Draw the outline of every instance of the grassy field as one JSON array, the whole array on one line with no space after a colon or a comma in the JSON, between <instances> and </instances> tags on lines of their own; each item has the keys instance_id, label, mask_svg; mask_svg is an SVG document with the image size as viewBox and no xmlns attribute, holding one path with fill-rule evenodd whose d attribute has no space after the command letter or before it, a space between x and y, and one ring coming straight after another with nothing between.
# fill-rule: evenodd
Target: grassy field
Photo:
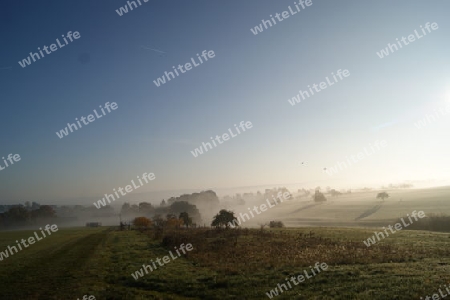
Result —
<instances>
[{"instance_id":1,"label":"grassy field","mask_svg":"<svg viewBox=\"0 0 450 300\"><path fill-rule=\"evenodd\" d=\"M440 188L401 190L397 190L387 191L391 197L382 202L376 199L377 191L353 193L344 195L337 197L328 197L328 201L322 204L318 205L309 198L304 198L285 201L274 208L252 220L246 222L246 226L252 226L257 227L259 223L263 223L274 219L281 220L289 227L308 226L325 226L329 227L342 226L350 227L351 226L359 227L364 226L385 226L389 221L403 217L415 210L419 211L423 210L427 216L432 213L443 213L450 214L450 187L440 187ZM248 212L246 207L254 207L252 202L234 209L235 212Z\"/></svg>"},{"instance_id":2,"label":"grassy field","mask_svg":"<svg viewBox=\"0 0 450 300\"><path fill-rule=\"evenodd\" d=\"M281 294L275 299L416 299L436 292L440 285L450 283L450 239L448 234L417 231L402 231L368 248L361 242L372 235L373 231L367 229L327 228L293 228L281 230L232 230L217 232L213 230L193 230L171 233L163 248L160 240L153 239L152 232L120 231L108 228L80 228L76 229L61 229L56 233L12 256L1 261L0 276L1 299L76 299L86 295L93 295L99 299L268 299L266 293L280 283L284 283L287 275L298 275L316 262L325 262L329 266L327 270ZM188 257L179 258L136 280L130 275L153 259L167 255L170 248L183 242L193 243L194 250L188 253ZM18 231L0 233L0 250L14 244L15 239L31 237L32 231Z\"/></svg>"}]
</instances>

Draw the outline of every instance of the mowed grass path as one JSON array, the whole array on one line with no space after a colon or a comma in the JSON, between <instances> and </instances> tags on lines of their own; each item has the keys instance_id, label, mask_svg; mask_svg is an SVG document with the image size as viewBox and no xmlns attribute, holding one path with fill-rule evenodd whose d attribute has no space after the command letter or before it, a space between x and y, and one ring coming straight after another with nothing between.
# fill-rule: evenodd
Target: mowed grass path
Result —
<instances>
[{"instance_id":1,"label":"mowed grass path","mask_svg":"<svg viewBox=\"0 0 450 300\"><path fill-rule=\"evenodd\" d=\"M89 274L89 268L86 264L100 244L105 242L108 232L104 229L84 229L61 229L47 237L26 248L22 246L22 250L0 262L0 288L1 292L0 299L77 299L90 290L89 286L90 282L85 276ZM34 231L12 231L0 233L0 251L4 251L8 245L18 248L15 240L26 239L33 235Z\"/></svg>"},{"instance_id":2,"label":"mowed grass path","mask_svg":"<svg viewBox=\"0 0 450 300\"><path fill-rule=\"evenodd\" d=\"M60 229L55 233L7 258L0 262L0 299L33 299L81 299L83 295L93 295L98 299L196 299L194 298L177 296L177 293L183 294L193 274L197 274L201 278L205 276L202 271L195 268L192 263L183 258L179 258L139 281L135 281L130 275L152 259L165 256L169 253L156 242L151 240L145 235L135 231L116 231L109 228L76 228L72 229ZM16 246L15 240L26 239L33 235L33 231L0 232L0 251L4 251L8 245Z\"/></svg>"},{"instance_id":3,"label":"mowed grass path","mask_svg":"<svg viewBox=\"0 0 450 300\"><path fill-rule=\"evenodd\" d=\"M217 253L194 253L196 248L209 249L222 239L214 236L201 240L188 258L181 257L135 281L130 275L152 260L168 255L168 249L161 247L159 242L149 238L147 234L134 231L118 231L107 228L79 228L75 229L62 229L41 241L0 262L0 299L81 299L83 295L94 295L97 300L108 299L168 299L268 299L265 293L285 281L286 276L301 274L311 262L285 259L292 249L284 251L282 246L275 254L280 262L272 266L259 257L264 256L261 252L277 246L291 234L308 233L312 229L317 237L328 238L343 245L350 240L360 242L373 234L373 230L338 228L300 228L284 229L282 234L275 230L276 236L268 239L245 236L239 236L237 250L241 248L237 263L230 264L233 258L222 254L223 247L216 248ZM384 261L380 263L328 263L328 270L280 295L275 299L418 299L436 292L441 284L450 283L450 262L448 246L450 242L448 234L413 231L401 231L377 244L367 255L378 253L373 259L368 257L368 261ZM31 236L33 231L0 232L0 252L10 245L15 245L15 240ZM335 248L321 251L311 257L311 261L322 261L324 253L351 260L350 251L342 245ZM379 245L392 245L392 253L380 253L374 252ZM299 246L299 257L308 250ZM399 260L396 252L401 252L404 258ZM242 247L249 250L248 254L242 253ZM393 263L388 263L391 257L395 258Z\"/></svg>"}]
</instances>

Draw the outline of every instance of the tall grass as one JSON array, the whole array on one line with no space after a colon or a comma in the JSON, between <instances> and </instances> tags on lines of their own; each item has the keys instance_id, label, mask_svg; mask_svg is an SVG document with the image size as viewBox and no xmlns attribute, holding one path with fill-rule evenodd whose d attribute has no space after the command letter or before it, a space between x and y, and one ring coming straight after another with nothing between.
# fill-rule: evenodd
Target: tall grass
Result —
<instances>
[{"instance_id":1,"label":"tall grass","mask_svg":"<svg viewBox=\"0 0 450 300\"><path fill-rule=\"evenodd\" d=\"M380 243L375 247L368 248L360 240L354 241L347 239L333 239L317 235L313 232L304 233L281 229L267 230L245 229L203 229L178 230L166 231L161 241L163 246L169 249L188 243L193 244L194 250L188 253L188 259L199 265L210 268L225 275L246 274L268 270L282 269L287 267L298 268L310 266L317 262L325 262L330 265L366 264L409 261L410 257L407 248L386 243Z\"/></svg>"}]
</instances>

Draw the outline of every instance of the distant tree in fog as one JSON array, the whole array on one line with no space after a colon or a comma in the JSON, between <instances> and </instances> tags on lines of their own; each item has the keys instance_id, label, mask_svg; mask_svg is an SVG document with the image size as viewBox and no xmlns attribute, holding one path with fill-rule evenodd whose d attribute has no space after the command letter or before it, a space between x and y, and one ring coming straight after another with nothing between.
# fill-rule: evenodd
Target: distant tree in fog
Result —
<instances>
[{"instance_id":1,"label":"distant tree in fog","mask_svg":"<svg viewBox=\"0 0 450 300\"><path fill-rule=\"evenodd\" d=\"M314 195L313 196L313 200L316 202L322 202L327 201L327 200L323 193L322 193L318 190L316 190Z\"/></svg>"},{"instance_id":2,"label":"distant tree in fog","mask_svg":"<svg viewBox=\"0 0 450 300\"><path fill-rule=\"evenodd\" d=\"M224 209L221 209L219 213L215 215L211 224L211 226L218 228L225 227L225 228L229 228L231 222L232 223L238 219L234 216L234 212L232 211L228 211Z\"/></svg>"},{"instance_id":3,"label":"distant tree in fog","mask_svg":"<svg viewBox=\"0 0 450 300\"><path fill-rule=\"evenodd\" d=\"M31 212L31 218L34 219L40 219L40 218L44 219L48 219L55 218L56 216L55 210L50 206L46 205L42 205L38 209Z\"/></svg>"},{"instance_id":4,"label":"distant tree in fog","mask_svg":"<svg viewBox=\"0 0 450 300\"><path fill-rule=\"evenodd\" d=\"M246 201L242 198L238 198L237 201L237 205L245 205Z\"/></svg>"},{"instance_id":5,"label":"distant tree in fog","mask_svg":"<svg viewBox=\"0 0 450 300\"><path fill-rule=\"evenodd\" d=\"M334 190L336 189L331 189L330 193L332 197L336 197L342 195L342 193L338 191Z\"/></svg>"},{"instance_id":6,"label":"distant tree in fog","mask_svg":"<svg viewBox=\"0 0 450 300\"><path fill-rule=\"evenodd\" d=\"M131 207L129 203L126 202L122 205L121 210L121 214L127 214L131 209Z\"/></svg>"},{"instance_id":7,"label":"distant tree in fog","mask_svg":"<svg viewBox=\"0 0 450 300\"><path fill-rule=\"evenodd\" d=\"M201 216L199 211L196 206L187 202L183 201L179 202L175 202L171 205L169 210L171 214L178 215L183 212L184 212L188 213L191 217L193 222L199 224L201 223Z\"/></svg>"},{"instance_id":8,"label":"distant tree in fog","mask_svg":"<svg viewBox=\"0 0 450 300\"><path fill-rule=\"evenodd\" d=\"M380 192L382 193L378 193L376 197L377 199L381 199L380 198L384 201L385 198L389 198L389 194L386 192Z\"/></svg>"},{"instance_id":9,"label":"distant tree in fog","mask_svg":"<svg viewBox=\"0 0 450 300\"><path fill-rule=\"evenodd\" d=\"M32 210L35 210L39 208L40 206L40 204L36 202L33 201L31 207Z\"/></svg>"},{"instance_id":10,"label":"distant tree in fog","mask_svg":"<svg viewBox=\"0 0 450 300\"><path fill-rule=\"evenodd\" d=\"M147 202L143 202L139 203L139 210L140 214L149 215L153 213L154 212L154 208L152 204Z\"/></svg>"},{"instance_id":11,"label":"distant tree in fog","mask_svg":"<svg viewBox=\"0 0 450 300\"><path fill-rule=\"evenodd\" d=\"M154 216L152 220L153 220L153 223L155 227L159 228L163 228L165 224L165 220L163 219L161 215L158 214Z\"/></svg>"},{"instance_id":12,"label":"distant tree in fog","mask_svg":"<svg viewBox=\"0 0 450 300\"><path fill-rule=\"evenodd\" d=\"M135 204L131 205L128 203L124 203L121 208L121 214L125 216L138 216L139 214L139 206Z\"/></svg>"},{"instance_id":13,"label":"distant tree in fog","mask_svg":"<svg viewBox=\"0 0 450 300\"><path fill-rule=\"evenodd\" d=\"M189 227L192 223L192 218L190 218L188 213L186 212L181 212L179 216L179 219L183 220L183 223L188 229Z\"/></svg>"},{"instance_id":14,"label":"distant tree in fog","mask_svg":"<svg viewBox=\"0 0 450 300\"><path fill-rule=\"evenodd\" d=\"M24 225L30 221L30 214L27 210L26 208L21 205L11 207L8 212L4 213L7 220L11 223L15 225Z\"/></svg>"}]
</instances>

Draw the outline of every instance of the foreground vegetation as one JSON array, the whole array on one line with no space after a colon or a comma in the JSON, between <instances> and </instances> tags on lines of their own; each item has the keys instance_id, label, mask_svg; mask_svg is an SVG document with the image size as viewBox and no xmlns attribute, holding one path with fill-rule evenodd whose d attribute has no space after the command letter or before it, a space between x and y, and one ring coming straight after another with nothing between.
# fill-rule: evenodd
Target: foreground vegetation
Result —
<instances>
[{"instance_id":1,"label":"foreground vegetation","mask_svg":"<svg viewBox=\"0 0 450 300\"><path fill-rule=\"evenodd\" d=\"M418 231L402 231L368 248L361 242L373 234L373 230L363 229L328 228L268 229L262 231L258 229L180 229L163 232L147 231L122 231L106 228L82 228L78 229L61 229L55 234L0 262L0 286L2 293L0 299L77 299L86 294L94 295L98 299L268 299L265 293L284 282L288 275L299 275L317 262L326 262L329 269L275 298L280 299L418 299L436 291L440 285L450 283L450 276L446 269L450 263L447 234ZM183 243L192 243L194 250L137 280L130 275L155 258L161 258ZM0 234L0 252L17 239L31 236L31 231L5 232Z\"/></svg>"}]
</instances>

